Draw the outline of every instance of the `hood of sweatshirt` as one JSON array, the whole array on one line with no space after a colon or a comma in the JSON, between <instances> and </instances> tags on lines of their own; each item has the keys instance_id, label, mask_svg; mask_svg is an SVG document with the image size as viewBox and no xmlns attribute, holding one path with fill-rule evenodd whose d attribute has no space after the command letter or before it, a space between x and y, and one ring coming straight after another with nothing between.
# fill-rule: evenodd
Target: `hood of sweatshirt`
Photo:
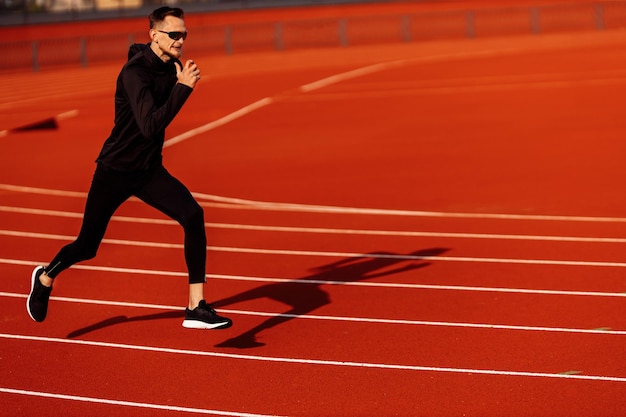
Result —
<instances>
[{"instance_id":1,"label":"hood of sweatshirt","mask_svg":"<svg viewBox=\"0 0 626 417\"><path fill-rule=\"evenodd\" d=\"M129 46L128 58L129 60L134 56L139 53L144 51L148 46L148 44L140 44L136 43Z\"/></svg>"}]
</instances>

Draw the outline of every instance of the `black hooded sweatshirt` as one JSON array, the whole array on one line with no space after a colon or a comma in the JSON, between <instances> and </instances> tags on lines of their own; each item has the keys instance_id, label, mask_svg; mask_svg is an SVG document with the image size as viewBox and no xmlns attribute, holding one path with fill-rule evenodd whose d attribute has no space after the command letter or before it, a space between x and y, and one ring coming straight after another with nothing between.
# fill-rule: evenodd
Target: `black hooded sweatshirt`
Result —
<instances>
[{"instance_id":1,"label":"black hooded sweatshirt","mask_svg":"<svg viewBox=\"0 0 626 417\"><path fill-rule=\"evenodd\" d=\"M174 62L181 62L173 58L167 63L161 60L148 45L135 44L130 47L128 61L122 69L117 79L115 98L115 115L114 126L110 135L106 140L96 161L102 166L111 170L126 172L138 172L150 170L162 165L162 151L165 135L165 129L172 121L192 92L192 88L183 84L177 83L176 70Z\"/></svg>"}]
</instances>

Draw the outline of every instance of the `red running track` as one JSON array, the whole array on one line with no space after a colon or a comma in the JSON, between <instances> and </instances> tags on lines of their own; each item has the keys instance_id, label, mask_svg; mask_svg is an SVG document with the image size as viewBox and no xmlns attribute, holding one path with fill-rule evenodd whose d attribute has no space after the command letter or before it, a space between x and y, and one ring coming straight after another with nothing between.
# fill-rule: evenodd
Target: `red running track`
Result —
<instances>
[{"instance_id":1,"label":"red running track","mask_svg":"<svg viewBox=\"0 0 626 417\"><path fill-rule=\"evenodd\" d=\"M231 329L213 332L188 331L180 326L186 293L181 230L149 207L132 200L123 206L112 223L97 258L68 270L56 282L48 320L42 324L31 322L24 308L32 266L49 260L77 231L95 157L111 126L113 85L118 66L2 76L7 85L20 86L2 97L0 172L0 300L2 308L0 327L0 415L5 416L171 416L176 415L269 416L616 416L626 413L626 257L626 197L622 191L625 124L621 99L626 93L624 34L602 33L449 42L220 57L195 57L206 76L169 131L164 163L196 194L205 208L209 240L208 293L219 309L236 321ZM15 132L14 128L61 115L58 129Z\"/></svg>"}]
</instances>

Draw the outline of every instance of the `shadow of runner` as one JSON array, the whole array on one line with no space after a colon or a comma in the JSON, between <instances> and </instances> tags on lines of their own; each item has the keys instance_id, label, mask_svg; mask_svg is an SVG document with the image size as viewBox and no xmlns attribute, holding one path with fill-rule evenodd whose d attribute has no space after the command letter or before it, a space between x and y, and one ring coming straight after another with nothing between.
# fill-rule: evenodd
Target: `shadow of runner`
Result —
<instances>
[{"instance_id":1,"label":"shadow of runner","mask_svg":"<svg viewBox=\"0 0 626 417\"><path fill-rule=\"evenodd\" d=\"M331 302L329 296L321 287L325 283L357 282L425 267L431 263L421 259L440 255L448 250L444 248L430 248L403 255L381 252L370 253L359 257L348 258L313 269L313 274L302 278L286 282L267 284L228 298L216 301L211 304L216 308L221 308L229 305L254 299L267 298L278 301L291 307L288 311L270 318L240 335L220 343L216 347L230 347L242 349L264 346L264 343L257 341L257 335L261 332L279 325L300 316L305 315ZM391 269L385 269L404 262L411 262Z\"/></svg>"},{"instance_id":2,"label":"shadow of runner","mask_svg":"<svg viewBox=\"0 0 626 417\"><path fill-rule=\"evenodd\" d=\"M160 319L179 318L183 318L185 314L184 310L179 311L169 311L161 313L131 317L125 316L116 316L74 331L68 334L66 338L76 338L88 333L102 329L111 326L124 323Z\"/></svg>"},{"instance_id":3,"label":"shadow of runner","mask_svg":"<svg viewBox=\"0 0 626 417\"><path fill-rule=\"evenodd\" d=\"M376 252L357 257L348 258L312 269L312 275L290 281L263 285L237 295L210 303L213 307L219 308L240 302L263 298L268 298L292 307L287 311L270 318L236 337L227 340L215 346L218 347L231 347L243 349L264 346L264 344L257 341L257 335L261 332L313 311L331 302L328 293L320 287L327 283L356 282L421 268L431 265L427 258L438 256L449 250L445 248L429 248L404 255L385 252ZM111 326L126 323L159 319L184 318L185 310L180 310L130 317L124 315L112 317L70 333L66 336L71 339ZM405 262L407 264L391 269L385 269Z\"/></svg>"}]
</instances>

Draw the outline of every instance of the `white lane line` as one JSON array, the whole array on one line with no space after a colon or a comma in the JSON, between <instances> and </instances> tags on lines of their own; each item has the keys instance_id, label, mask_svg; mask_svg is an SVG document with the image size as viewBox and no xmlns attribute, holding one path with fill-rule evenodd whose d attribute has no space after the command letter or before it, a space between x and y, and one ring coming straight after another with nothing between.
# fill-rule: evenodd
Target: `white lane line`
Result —
<instances>
[{"instance_id":1,"label":"white lane line","mask_svg":"<svg viewBox=\"0 0 626 417\"><path fill-rule=\"evenodd\" d=\"M162 248L171 249L180 249L184 248L184 244L166 243L161 242L139 241L104 238L101 243L118 245L142 247ZM26 238L50 240L72 241L76 239L76 236L55 234L51 234L32 232L27 232L4 230L0 230L0 236L24 237Z\"/></svg>"},{"instance_id":2,"label":"white lane line","mask_svg":"<svg viewBox=\"0 0 626 417\"><path fill-rule=\"evenodd\" d=\"M566 296L603 297L611 297L626 298L626 292L575 291L569 290L561 290L491 287L421 284L356 281L340 281L318 280L305 278L301 279L293 279L270 277L262 277L220 274L207 274L207 279L216 279L238 281L312 285L331 285L364 287L432 290L482 292ZM176 277L186 277L188 272L176 271L156 270L88 265L78 264L71 267L73 269L114 273L145 275L152 275ZM32 267L45 264L44 262L0 258L0 264L6 264Z\"/></svg>"},{"instance_id":3,"label":"white lane line","mask_svg":"<svg viewBox=\"0 0 626 417\"><path fill-rule=\"evenodd\" d=\"M34 215L66 218L83 219L83 212L73 212L57 210L30 208L0 205L0 212L6 212L24 214L30 214ZM111 221L116 221L132 223L147 224L174 225L179 227L179 223L173 220L167 219L147 218L127 216L116 216L118 215L112 217ZM204 223L207 225L211 225L215 223Z\"/></svg>"},{"instance_id":4,"label":"white lane line","mask_svg":"<svg viewBox=\"0 0 626 417\"><path fill-rule=\"evenodd\" d=\"M393 61L385 62L374 64L337 74L303 85L298 88L298 91L305 93L323 88L335 84L351 79L374 73L383 71L388 69L400 67L409 62L418 60L420 59L412 60L402 59ZM441 55L440 58L449 57L453 55Z\"/></svg>"},{"instance_id":5,"label":"white lane line","mask_svg":"<svg viewBox=\"0 0 626 417\"><path fill-rule=\"evenodd\" d=\"M304 93L306 93L345 81L371 74L405 66L410 65L434 62L455 59L463 59L485 57L508 55L516 54L525 51L519 48L500 48L498 49L492 49L473 51L467 51L421 56L377 63L327 77L301 86L298 90ZM522 76L510 76L507 78L516 77L523 80L529 78ZM615 72L609 73L604 72L603 74L608 74L615 78ZM400 84L407 88L407 82L402 82ZM542 74L531 76L533 80ZM491 77L491 79L500 79L503 77ZM555 77L554 73L547 76ZM408 89L413 83L409 82ZM556 82L562 82L561 78ZM617 74L623 74L623 71Z\"/></svg>"},{"instance_id":6,"label":"white lane line","mask_svg":"<svg viewBox=\"0 0 626 417\"><path fill-rule=\"evenodd\" d=\"M188 131L169 139L164 142L164 148L171 146L224 125L234 120L238 119L259 109L267 106L275 102L277 97L282 97L285 93L282 93L260 99L241 108L221 118L194 129ZM339 74L301 86L295 91L306 92L318 89L338 82L394 67L401 65L407 61L404 60L376 64Z\"/></svg>"},{"instance_id":7,"label":"white lane line","mask_svg":"<svg viewBox=\"0 0 626 417\"><path fill-rule=\"evenodd\" d=\"M542 221L577 222L610 223L626 223L626 218L620 217L586 216L554 215L535 215L513 214L483 213L445 212L414 210L382 209L374 208L363 208L339 206L315 205L292 203L271 202L250 200L197 193L193 195L199 200L206 200L226 204L231 204L235 208L239 207L257 210L339 214L368 215L384 216L411 217L453 218L474 219L515 220Z\"/></svg>"},{"instance_id":8,"label":"white lane line","mask_svg":"<svg viewBox=\"0 0 626 417\"><path fill-rule=\"evenodd\" d=\"M221 118L166 140L163 147L166 148L198 135L208 132L214 129L269 105L275 102L277 97L281 96L281 93L274 96L265 97L247 105ZM404 62L404 60L395 62L377 64L339 74L308 84L301 86L297 90L303 92L311 91L337 82L379 71L396 66Z\"/></svg>"},{"instance_id":9,"label":"white lane line","mask_svg":"<svg viewBox=\"0 0 626 417\"><path fill-rule=\"evenodd\" d=\"M306 279L292 279L269 277L259 277L238 275L216 274L207 274L207 279L220 279L224 280L281 283L312 285L331 285L388 288L438 290L480 292L545 295L600 297L626 297L626 292L579 291L519 288L491 287L421 284L353 281L337 281ZM73 265L73 269L114 273L145 275L154 275L178 277L188 276L186 272L142 269L138 268L109 267L90 265ZM36 265L46 264L42 262L18 260L0 258L0 263L32 267Z\"/></svg>"},{"instance_id":10,"label":"white lane line","mask_svg":"<svg viewBox=\"0 0 626 417\"><path fill-rule=\"evenodd\" d=\"M64 120L70 118L76 117L79 115L79 111L78 109L74 109L74 110L67 111L56 115L55 118L58 120Z\"/></svg>"},{"instance_id":11,"label":"white lane line","mask_svg":"<svg viewBox=\"0 0 626 417\"><path fill-rule=\"evenodd\" d=\"M444 212L430 211L365 208L287 203L258 201L212 195L203 193L193 192L192 194L199 200L205 200L230 205L234 208L241 208L261 210L340 214L351 214L393 216L479 219L550 221L608 223L626 223L626 217L584 216L558 215L535 215L513 214L483 213ZM7 184L0 184L0 190L15 192L27 193L56 196L86 198L87 193L22 186Z\"/></svg>"},{"instance_id":12,"label":"white lane line","mask_svg":"<svg viewBox=\"0 0 626 417\"><path fill-rule=\"evenodd\" d=\"M561 260L539 259L507 258L483 257L475 257L430 255L412 255L377 253L340 252L300 250L250 248L215 246L207 246L207 250L218 252L256 254L286 256L327 257L360 258L390 259L414 261L486 263L540 265L573 266L626 268L626 262L600 261ZM168 243L104 238L102 242L108 244L143 247L172 248L178 249L183 248L183 244L172 244ZM0 235L38 239L73 241L76 236L28 232L0 230Z\"/></svg>"},{"instance_id":13,"label":"white lane line","mask_svg":"<svg viewBox=\"0 0 626 417\"><path fill-rule=\"evenodd\" d=\"M69 339L0 333L1 338L27 341L88 346L173 354L213 357L229 359L280 363L357 368L395 370L401 371L424 372L454 373L480 375L544 378L579 380L584 380L626 383L626 377L559 373L551 373L499 370L462 368L380 363L345 361L311 359L287 357L279 357L228 353L181 349L117 343Z\"/></svg>"},{"instance_id":14,"label":"white lane line","mask_svg":"<svg viewBox=\"0 0 626 417\"><path fill-rule=\"evenodd\" d=\"M455 59L461 59L485 57L507 54L514 54L524 51L518 48L501 48L478 51L467 51L421 56L376 63L337 74L302 85L293 91L306 94L306 93L317 90L342 82L367 75L411 64L416 64L434 62ZM200 127L189 131L165 141L164 147L170 146L228 123L252 112L275 102L277 98L288 97L289 92L285 92L263 98L245 106L234 112ZM551 82L549 86L555 86L555 82Z\"/></svg>"},{"instance_id":15,"label":"white lane line","mask_svg":"<svg viewBox=\"0 0 626 417\"><path fill-rule=\"evenodd\" d=\"M509 48L498 50L475 51L435 55L407 59L403 59L378 63L337 74L299 86L295 91L305 93L323 88L337 83L389 69L400 67L410 63L428 62L451 59L489 56L499 53L506 53L517 52L517 50ZM260 99L241 108L221 118L194 129L188 131L165 141L164 148L168 147L219 127L259 109L267 106L273 103L280 97L284 97L287 93L283 92Z\"/></svg>"},{"instance_id":16,"label":"white lane line","mask_svg":"<svg viewBox=\"0 0 626 417\"><path fill-rule=\"evenodd\" d=\"M318 280L305 278L301 279L293 279L262 277L257 277L237 275L215 274L207 274L207 278L214 279L261 282L293 284L322 285L354 286L363 287L429 290L480 292L542 295L574 296L595 297L611 297L626 298L626 292L573 291L569 290L559 290L516 288L490 287L445 285L402 283L374 282L360 281L338 281Z\"/></svg>"},{"instance_id":17,"label":"white lane line","mask_svg":"<svg viewBox=\"0 0 626 417\"><path fill-rule=\"evenodd\" d=\"M35 187L23 186L8 184L0 184L0 190L23 193L36 194L50 196L57 196L79 198L87 198L87 192L80 192L64 190L60 190L43 188Z\"/></svg>"},{"instance_id":18,"label":"white lane line","mask_svg":"<svg viewBox=\"0 0 626 417\"><path fill-rule=\"evenodd\" d=\"M333 234L380 236L417 237L472 239L511 240L544 241L567 242L596 243L626 243L626 238L610 237L555 236L547 235L531 235L509 234L481 233L437 232L390 230L376 230L310 227L276 226L205 222L205 227L210 228L237 230L262 231L292 233ZM74 212L6 206L0 205L0 212L5 212L82 219L83 213ZM176 221L165 219L148 218L125 216L113 216L111 220L116 221L132 223L170 225L176 226L180 225Z\"/></svg>"},{"instance_id":19,"label":"white lane line","mask_svg":"<svg viewBox=\"0 0 626 417\"><path fill-rule=\"evenodd\" d=\"M197 408L156 404L152 403L145 403L120 400L115 400L99 398L55 393L0 387L0 392L8 394L22 395L34 397L39 397L75 401L120 406L140 408L181 412L199 414L213 415L235 417L278 417L272 415L244 413Z\"/></svg>"},{"instance_id":20,"label":"white lane line","mask_svg":"<svg viewBox=\"0 0 626 417\"><path fill-rule=\"evenodd\" d=\"M437 255L433 256L374 253L336 252L312 251L302 250L267 249L253 248L228 247L208 246L208 250L223 252L257 254L299 256L324 257L367 258L386 259L451 262L465 262L488 263L540 265L575 266L598 267L613 267L622 268L626 267L626 262L589 261L534 259L508 258L478 257L457 257Z\"/></svg>"},{"instance_id":21,"label":"white lane line","mask_svg":"<svg viewBox=\"0 0 626 417\"><path fill-rule=\"evenodd\" d=\"M569 80L557 81L539 81L523 83L515 83L464 85L449 85L443 84L439 85L427 84L404 87L400 86L389 86L383 82L380 86L372 85L364 85L361 89L341 90L339 92L321 93L288 97L289 102L334 101L342 100L373 99L382 98L387 100L392 97L407 97L425 95L441 95L458 94L511 91L523 89L527 91L533 89L537 90L543 89L571 88L575 86L600 86L620 84L626 83L626 78L608 79Z\"/></svg>"},{"instance_id":22,"label":"white lane line","mask_svg":"<svg viewBox=\"0 0 626 417\"><path fill-rule=\"evenodd\" d=\"M230 122L268 105L274 102L274 99L270 97L265 97L241 108L221 118L171 138L165 141L163 147L166 148L203 133L207 132L224 125Z\"/></svg>"},{"instance_id":23,"label":"white lane line","mask_svg":"<svg viewBox=\"0 0 626 417\"><path fill-rule=\"evenodd\" d=\"M554 327L496 324L417 320L355 317L306 314L297 314L265 312L220 308L220 311L227 314L267 317L282 317L292 319L300 319L359 323L401 325L409 326L444 327L454 328L519 331L530 332L560 333L626 336L626 330L615 330L608 328L583 329L579 328ZM172 311L182 311L182 307L176 306L159 305L116 301L86 299L69 297L52 296L51 300L56 301L83 304L115 306L119 307L142 308ZM26 294L6 292L0 292L0 297L15 298L27 298Z\"/></svg>"},{"instance_id":24,"label":"white lane line","mask_svg":"<svg viewBox=\"0 0 626 417\"><path fill-rule=\"evenodd\" d=\"M207 222L205 226L213 228L241 230L298 233L362 235L377 236L420 237L475 239L514 240L545 241L602 243L626 243L626 238L606 237L559 236L539 235L504 234L486 233L437 232L415 231L389 230L353 229L312 227L272 226L241 224L211 223Z\"/></svg>"}]
</instances>

